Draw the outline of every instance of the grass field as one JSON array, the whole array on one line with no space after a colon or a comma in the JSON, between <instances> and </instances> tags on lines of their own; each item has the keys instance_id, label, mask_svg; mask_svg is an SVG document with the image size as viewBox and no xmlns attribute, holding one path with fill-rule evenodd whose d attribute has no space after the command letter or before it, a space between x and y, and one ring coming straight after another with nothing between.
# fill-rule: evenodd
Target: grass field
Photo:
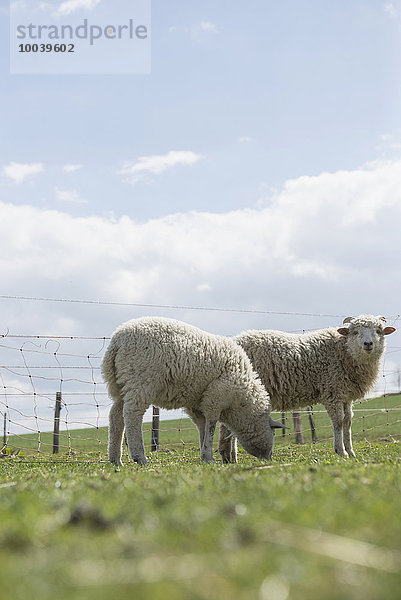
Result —
<instances>
[{"instance_id":1,"label":"grass field","mask_svg":"<svg viewBox=\"0 0 401 600\"><path fill-rule=\"evenodd\" d=\"M241 451L237 465L201 464L195 434L184 419L177 422L163 422L162 448L171 452L149 453L150 465L144 468L128 462L118 471L102 459L85 460L100 448L96 439L88 440L88 431L71 432L76 443L80 437L81 449L67 459L62 453L55 458L46 455L17 457L13 454L0 459L0 597L33 600L117 599L187 600L220 599L296 600L399 599L401 583L400 444L385 435L378 439L388 428L381 422L372 429L362 426L356 445L357 460L342 460L331 451L331 440L297 446L277 435L273 462L255 460ZM391 421L391 434L397 439L396 424ZM379 433L374 440L368 440L371 432ZM105 458L102 442L99 458Z\"/></svg>"}]
</instances>

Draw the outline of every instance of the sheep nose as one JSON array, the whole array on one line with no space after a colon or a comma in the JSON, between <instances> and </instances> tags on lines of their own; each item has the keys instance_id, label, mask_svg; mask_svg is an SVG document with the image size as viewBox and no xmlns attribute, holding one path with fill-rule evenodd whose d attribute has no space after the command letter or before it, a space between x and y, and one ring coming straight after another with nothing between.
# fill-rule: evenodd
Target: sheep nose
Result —
<instances>
[{"instance_id":1,"label":"sheep nose","mask_svg":"<svg viewBox=\"0 0 401 600\"><path fill-rule=\"evenodd\" d=\"M373 342L371 341L369 342L364 342L364 346L365 350L372 350L373 346Z\"/></svg>"}]
</instances>

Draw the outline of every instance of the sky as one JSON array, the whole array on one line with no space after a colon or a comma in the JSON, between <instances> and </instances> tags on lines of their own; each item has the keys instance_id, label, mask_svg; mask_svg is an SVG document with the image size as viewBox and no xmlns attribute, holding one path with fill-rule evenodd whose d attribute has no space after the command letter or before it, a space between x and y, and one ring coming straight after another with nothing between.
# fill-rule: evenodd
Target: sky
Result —
<instances>
[{"instance_id":1,"label":"sky","mask_svg":"<svg viewBox=\"0 0 401 600\"><path fill-rule=\"evenodd\" d=\"M8 2L0 1L0 275L1 329L8 334L107 337L122 322L148 313L181 319L215 333L230 335L247 328L271 328L298 331L340 324L345 316L364 313L385 315L396 327L401 311L400 243L401 207L401 1L368 0L271 0L152 1L152 73L137 75L10 75ZM107 0L66 0L57 4L85 18L96 15ZM385 365L391 373L401 367L401 338L398 332L388 339L389 355ZM15 296L104 302L100 304L16 300ZM205 311L165 306L227 308L258 312Z\"/></svg>"}]
</instances>

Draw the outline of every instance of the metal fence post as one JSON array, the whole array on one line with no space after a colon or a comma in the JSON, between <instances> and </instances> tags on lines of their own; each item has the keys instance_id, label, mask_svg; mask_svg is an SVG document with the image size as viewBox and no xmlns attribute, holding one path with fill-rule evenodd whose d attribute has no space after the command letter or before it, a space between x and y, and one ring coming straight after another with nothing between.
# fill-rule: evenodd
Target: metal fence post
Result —
<instances>
[{"instance_id":1,"label":"metal fence post","mask_svg":"<svg viewBox=\"0 0 401 600\"><path fill-rule=\"evenodd\" d=\"M56 392L56 399L54 419L53 445L53 454L59 453L59 428L60 422L61 400L61 392Z\"/></svg>"},{"instance_id":2,"label":"metal fence post","mask_svg":"<svg viewBox=\"0 0 401 600\"><path fill-rule=\"evenodd\" d=\"M5 411L4 416L4 425L3 442L3 446L6 447L7 445L7 414Z\"/></svg>"},{"instance_id":3,"label":"metal fence post","mask_svg":"<svg viewBox=\"0 0 401 600\"><path fill-rule=\"evenodd\" d=\"M158 450L159 442L159 425L160 417L159 412L160 412L158 407L153 406L152 430L151 450L153 451L157 451Z\"/></svg>"}]
</instances>

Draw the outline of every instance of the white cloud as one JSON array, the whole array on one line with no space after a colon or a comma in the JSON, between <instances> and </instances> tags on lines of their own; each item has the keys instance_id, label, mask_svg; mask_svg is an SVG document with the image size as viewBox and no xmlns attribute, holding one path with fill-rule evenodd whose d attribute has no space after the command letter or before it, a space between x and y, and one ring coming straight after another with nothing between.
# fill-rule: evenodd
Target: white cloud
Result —
<instances>
[{"instance_id":1,"label":"white cloud","mask_svg":"<svg viewBox=\"0 0 401 600\"><path fill-rule=\"evenodd\" d=\"M249 143L253 141L254 141L252 137L242 136L244 137L240 137L236 138L236 142L241 143Z\"/></svg>"},{"instance_id":2,"label":"white cloud","mask_svg":"<svg viewBox=\"0 0 401 600\"><path fill-rule=\"evenodd\" d=\"M37 6L33 6L31 1L29 9L34 11L51 12L53 16L58 17L67 16L79 10L84 10L88 11L92 10L99 5L102 0L66 0L60 3L60 0L54 1L49 2L41 1Z\"/></svg>"},{"instance_id":3,"label":"white cloud","mask_svg":"<svg viewBox=\"0 0 401 600\"><path fill-rule=\"evenodd\" d=\"M68 203L77 204L86 204L87 200L83 199L76 190L63 190L56 187L55 192L56 196L59 201Z\"/></svg>"},{"instance_id":4,"label":"white cloud","mask_svg":"<svg viewBox=\"0 0 401 600\"><path fill-rule=\"evenodd\" d=\"M340 314L366 312L400 314L401 270L399 262L399 225L401 218L401 160L375 163L355 171L341 171L290 180L270 200L269 205L259 209L246 209L221 214L192 212L172 215L139 223L126 216L119 219L95 217L76 218L58 211L41 210L32 206L1 205L0 238L0 276L10 293L18 292L24 295L83 298L156 304L199 305L199 294L207 291L207 304L212 306L268 309L272 310ZM67 317L76 322L73 333L81 332L105 335L121 321L138 314L160 313L162 309L127 308L117 313L111 308L106 308L99 327L99 309L66 305L26 305L27 315L22 314L20 305L2 306L2 320L4 328L54 331L57 324ZM194 313L182 311L166 313L221 333L230 333L251 326L299 329L322 325L322 321L313 322L308 318L286 319L265 315L257 316L220 313Z\"/></svg>"},{"instance_id":5,"label":"white cloud","mask_svg":"<svg viewBox=\"0 0 401 600\"><path fill-rule=\"evenodd\" d=\"M80 9L91 10L95 8L102 0L67 0L61 3L57 10L55 14L61 16L68 15Z\"/></svg>"},{"instance_id":6,"label":"white cloud","mask_svg":"<svg viewBox=\"0 0 401 600\"><path fill-rule=\"evenodd\" d=\"M394 4L390 2L386 2L385 4L384 2L384 10L389 17L393 19L394 19L398 18L399 14L398 10Z\"/></svg>"},{"instance_id":7,"label":"white cloud","mask_svg":"<svg viewBox=\"0 0 401 600\"><path fill-rule=\"evenodd\" d=\"M44 171L43 164L39 163L33 163L27 164L12 162L2 168L3 174L8 178L12 180L17 184L21 183L26 179Z\"/></svg>"},{"instance_id":8,"label":"white cloud","mask_svg":"<svg viewBox=\"0 0 401 600\"><path fill-rule=\"evenodd\" d=\"M197 290L201 292L208 292L212 290L212 287L207 283L201 283L197 285Z\"/></svg>"},{"instance_id":9,"label":"white cloud","mask_svg":"<svg viewBox=\"0 0 401 600\"><path fill-rule=\"evenodd\" d=\"M395 158L400 156L401 144L401 132L397 131L396 133L392 134L381 134L379 137L379 142L376 147L376 149L381 157L383 159Z\"/></svg>"},{"instance_id":10,"label":"white cloud","mask_svg":"<svg viewBox=\"0 0 401 600\"><path fill-rule=\"evenodd\" d=\"M82 167L82 165L76 164L68 164L63 166L63 170L68 173L71 173L81 169Z\"/></svg>"},{"instance_id":11,"label":"white cloud","mask_svg":"<svg viewBox=\"0 0 401 600\"><path fill-rule=\"evenodd\" d=\"M172 33L186 33L190 34L193 38L199 38L202 34L207 35L216 35L221 33L216 24L212 22L208 21L202 21L202 22L189 26L170 26L168 30Z\"/></svg>"},{"instance_id":12,"label":"white cloud","mask_svg":"<svg viewBox=\"0 0 401 600\"><path fill-rule=\"evenodd\" d=\"M198 25L199 30L205 32L209 34L216 34L220 33L216 25L213 23L209 21L203 21Z\"/></svg>"},{"instance_id":13,"label":"white cloud","mask_svg":"<svg viewBox=\"0 0 401 600\"><path fill-rule=\"evenodd\" d=\"M118 173L119 174L128 176L127 181L134 185L138 182L151 176L159 175L171 168L178 165L192 165L200 160L202 156L191 151L170 151L163 155L155 155L140 157L136 162L127 162Z\"/></svg>"}]
</instances>

